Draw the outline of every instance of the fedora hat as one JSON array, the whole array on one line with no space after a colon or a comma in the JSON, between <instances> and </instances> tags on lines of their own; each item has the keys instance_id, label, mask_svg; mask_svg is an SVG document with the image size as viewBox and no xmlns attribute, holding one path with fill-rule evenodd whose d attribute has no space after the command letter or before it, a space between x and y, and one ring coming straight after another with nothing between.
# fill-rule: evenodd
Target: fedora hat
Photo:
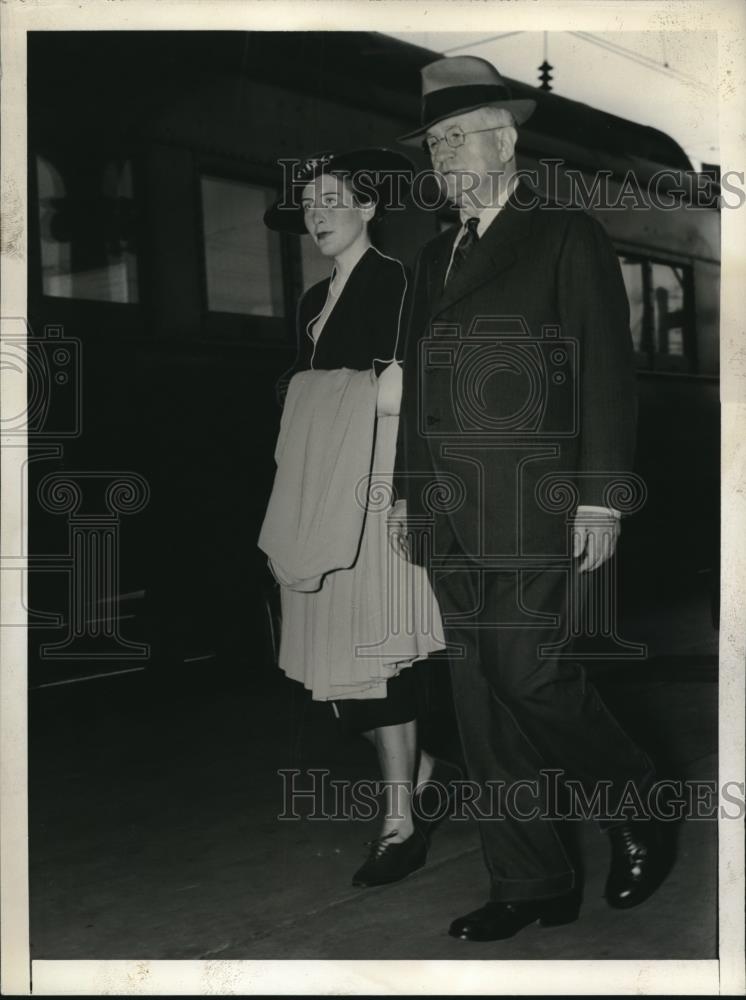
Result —
<instances>
[{"instance_id":1,"label":"fedora hat","mask_svg":"<svg viewBox=\"0 0 746 1000\"><path fill-rule=\"evenodd\" d=\"M415 145L431 126L444 119L482 107L503 108L511 112L517 124L525 122L535 110L536 102L531 99L513 99L509 88L494 66L482 58L467 55L442 58L421 68L422 85L421 126L417 129L399 138L399 142Z\"/></svg>"},{"instance_id":2,"label":"fedora hat","mask_svg":"<svg viewBox=\"0 0 746 1000\"><path fill-rule=\"evenodd\" d=\"M347 179L353 192L365 201L376 200L376 218L400 202L409 191L415 170L413 162L405 155L382 147L369 147L341 153L326 151L314 154L299 162L291 171L283 193L264 214L264 225L273 230L303 235L307 233L301 201L302 192L305 186L323 174L332 174Z\"/></svg>"}]
</instances>

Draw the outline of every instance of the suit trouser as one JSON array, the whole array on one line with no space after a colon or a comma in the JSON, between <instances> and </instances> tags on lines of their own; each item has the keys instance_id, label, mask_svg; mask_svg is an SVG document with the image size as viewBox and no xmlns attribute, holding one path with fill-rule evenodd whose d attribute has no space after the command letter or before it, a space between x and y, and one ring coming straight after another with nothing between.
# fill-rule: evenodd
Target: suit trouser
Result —
<instances>
[{"instance_id":1,"label":"suit trouser","mask_svg":"<svg viewBox=\"0 0 746 1000\"><path fill-rule=\"evenodd\" d=\"M643 800L654 780L654 766L614 719L579 663L558 656L538 647L562 641L566 633L568 580L565 572L540 570L520 573L521 585L517 595L517 574L474 569L433 574L433 586L443 614L449 649L454 702L469 779L479 786L477 815L484 856L491 880L491 898L499 902L547 898L565 893L576 885L576 875L555 823L544 817L560 804L547 800L546 792L559 778L545 772L554 769L581 785L587 802L601 784L612 815L631 781ZM525 624L531 613L556 614L556 624ZM464 648L462 658L450 651L451 644ZM499 624L522 619L524 625Z\"/></svg>"}]
</instances>

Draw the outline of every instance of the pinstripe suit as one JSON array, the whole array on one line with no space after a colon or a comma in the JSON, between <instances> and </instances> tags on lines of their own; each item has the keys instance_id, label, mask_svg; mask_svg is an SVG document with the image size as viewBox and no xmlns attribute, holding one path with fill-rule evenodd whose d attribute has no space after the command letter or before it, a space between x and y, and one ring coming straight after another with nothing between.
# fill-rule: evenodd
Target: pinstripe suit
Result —
<instances>
[{"instance_id":1,"label":"pinstripe suit","mask_svg":"<svg viewBox=\"0 0 746 1000\"><path fill-rule=\"evenodd\" d=\"M395 484L413 526L423 517L431 536L433 586L446 619L446 636L454 646L451 671L454 699L469 776L480 782L485 810L487 781L524 782L513 805L526 815L547 803L532 790L542 768L557 768L588 786L603 778L611 781L611 808L628 778L644 789L652 779L652 764L617 725L577 663L567 659L568 596L574 572L568 550L567 518L577 504L613 506L613 480L632 468L635 429L634 373L628 306L619 264L602 226L580 210L532 204L535 193L520 183L458 272L444 285L455 231L436 236L419 254L409 303L403 403ZM561 894L576 885L576 875L555 824L539 818L523 821L508 817L479 824L494 900L538 899Z\"/></svg>"}]
</instances>

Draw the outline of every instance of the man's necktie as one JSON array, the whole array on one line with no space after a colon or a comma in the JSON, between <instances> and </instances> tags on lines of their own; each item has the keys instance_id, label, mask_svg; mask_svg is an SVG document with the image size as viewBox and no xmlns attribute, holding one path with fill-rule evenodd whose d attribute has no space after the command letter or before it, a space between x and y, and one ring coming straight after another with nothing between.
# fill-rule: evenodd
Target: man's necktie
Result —
<instances>
[{"instance_id":1,"label":"man's necktie","mask_svg":"<svg viewBox=\"0 0 746 1000\"><path fill-rule=\"evenodd\" d=\"M479 221L477 217L472 217L467 220L465 229L454 250L453 256L450 268L447 275L446 282L450 281L456 272L460 269L479 238L477 233L477 229Z\"/></svg>"}]
</instances>

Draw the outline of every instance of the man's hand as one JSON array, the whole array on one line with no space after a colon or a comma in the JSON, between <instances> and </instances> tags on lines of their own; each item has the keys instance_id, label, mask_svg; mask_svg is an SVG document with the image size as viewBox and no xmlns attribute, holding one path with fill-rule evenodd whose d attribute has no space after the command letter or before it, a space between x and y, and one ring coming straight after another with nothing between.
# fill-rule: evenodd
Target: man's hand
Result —
<instances>
[{"instance_id":1,"label":"man's hand","mask_svg":"<svg viewBox=\"0 0 746 1000\"><path fill-rule=\"evenodd\" d=\"M388 530L390 543L396 552L407 561L411 563L411 555L407 525L406 500L398 500L390 509L388 516Z\"/></svg>"},{"instance_id":2,"label":"man's hand","mask_svg":"<svg viewBox=\"0 0 746 1000\"><path fill-rule=\"evenodd\" d=\"M573 558L582 558L578 568L579 572L590 572L597 569L613 555L621 529L619 516L603 508L593 508L580 506L575 515L573 529Z\"/></svg>"}]
</instances>

